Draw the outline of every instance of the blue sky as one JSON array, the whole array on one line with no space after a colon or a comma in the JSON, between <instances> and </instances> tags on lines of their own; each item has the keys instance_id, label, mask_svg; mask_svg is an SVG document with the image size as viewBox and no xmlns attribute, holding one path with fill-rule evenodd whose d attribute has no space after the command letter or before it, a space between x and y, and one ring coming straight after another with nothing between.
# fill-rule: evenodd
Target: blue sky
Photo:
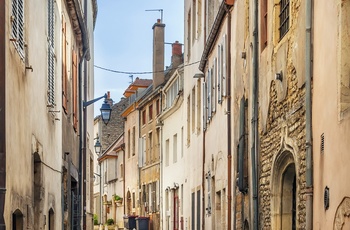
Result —
<instances>
[{"instance_id":1,"label":"blue sky","mask_svg":"<svg viewBox=\"0 0 350 230\"><path fill-rule=\"evenodd\" d=\"M98 0L98 12L94 35L94 64L105 68L119 71L134 72L148 72L152 71L152 52L153 32L152 27L157 20L161 15L159 11L147 11L145 10L163 9L163 22L165 25L165 42L172 43L177 40L182 44L184 41L184 0L179 0ZM128 74L119 74L95 68L94 67L95 87L95 98L104 95L107 91L111 91L111 96L115 102L118 102L131 81ZM171 45L165 44L165 66L170 65L171 51ZM95 116L100 114L99 109L102 103L102 100L94 104ZM152 78L152 74L140 75L134 74L134 78Z\"/></svg>"}]
</instances>

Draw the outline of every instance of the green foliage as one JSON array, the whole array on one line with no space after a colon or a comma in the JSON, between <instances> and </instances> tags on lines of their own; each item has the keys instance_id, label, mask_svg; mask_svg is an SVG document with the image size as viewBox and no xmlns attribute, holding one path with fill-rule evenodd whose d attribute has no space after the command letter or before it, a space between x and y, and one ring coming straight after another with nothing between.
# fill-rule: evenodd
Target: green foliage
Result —
<instances>
[{"instance_id":1,"label":"green foliage","mask_svg":"<svg viewBox=\"0 0 350 230\"><path fill-rule=\"evenodd\" d=\"M97 214L94 214L93 219L94 225L98 225L98 218Z\"/></svg>"},{"instance_id":2,"label":"green foliage","mask_svg":"<svg viewBox=\"0 0 350 230\"><path fill-rule=\"evenodd\" d=\"M107 221L107 225L113 225L114 224L114 220L112 219L108 219Z\"/></svg>"},{"instance_id":3,"label":"green foliage","mask_svg":"<svg viewBox=\"0 0 350 230\"><path fill-rule=\"evenodd\" d=\"M118 195L114 194L113 197L115 201L118 201L122 199L123 198Z\"/></svg>"}]
</instances>

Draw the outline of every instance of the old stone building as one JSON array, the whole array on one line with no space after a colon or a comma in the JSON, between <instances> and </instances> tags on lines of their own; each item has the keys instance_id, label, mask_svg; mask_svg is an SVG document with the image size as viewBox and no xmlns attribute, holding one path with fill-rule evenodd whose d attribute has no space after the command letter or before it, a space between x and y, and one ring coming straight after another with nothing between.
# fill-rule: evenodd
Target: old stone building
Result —
<instances>
[{"instance_id":1,"label":"old stone building","mask_svg":"<svg viewBox=\"0 0 350 230\"><path fill-rule=\"evenodd\" d=\"M87 121L92 117L93 109L81 109L79 101L93 99L93 65L90 61L93 54L92 47L88 39L93 37L93 32L97 11L97 1L43 1L31 2L20 0L1 0L0 31L1 49L0 58L1 100L0 98L1 122L1 185L2 193L0 201L0 229L82 229L91 228L92 218L90 179L89 169L91 161L87 158L79 158L91 152L92 140L88 138L92 133L92 123ZM83 189L82 177L77 173L83 171L87 182ZM80 143L84 140L86 147L83 153ZM84 89L80 86L84 83L90 85ZM84 135L82 135L82 122L86 122L84 126ZM83 204L85 212L81 212ZM38 4L44 7L37 8Z\"/></svg>"}]
</instances>

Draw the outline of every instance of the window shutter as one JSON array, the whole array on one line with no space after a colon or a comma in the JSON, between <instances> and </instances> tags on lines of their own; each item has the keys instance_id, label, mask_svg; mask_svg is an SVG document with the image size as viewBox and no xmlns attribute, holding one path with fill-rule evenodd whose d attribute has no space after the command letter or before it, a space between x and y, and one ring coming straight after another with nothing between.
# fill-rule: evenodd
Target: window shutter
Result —
<instances>
[{"instance_id":1,"label":"window shutter","mask_svg":"<svg viewBox=\"0 0 350 230\"><path fill-rule=\"evenodd\" d=\"M48 104L53 107L55 106L55 77L55 64L54 43L54 0L49 0L48 3Z\"/></svg>"},{"instance_id":2,"label":"window shutter","mask_svg":"<svg viewBox=\"0 0 350 230\"><path fill-rule=\"evenodd\" d=\"M144 145L143 141L143 137L141 137L140 139L139 137L138 148L139 146L138 151L139 149L138 156L138 164L139 168L143 167L143 153L144 151L143 146L144 148L143 143Z\"/></svg>"},{"instance_id":3,"label":"window shutter","mask_svg":"<svg viewBox=\"0 0 350 230\"><path fill-rule=\"evenodd\" d=\"M207 92L208 96L207 94L208 108L208 119L210 122L212 112L211 101L212 84L210 83L212 83L211 79L212 73L212 69L209 69L208 72L207 88Z\"/></svg>"},{"instance_id":4,"label":"window shutter","mask_svg":"<svg viewBox=\"0 0 350 230\"><path fill-rule=\"evenodd\" d=\"M246 145L245 141L246 137L245 132L245 97L243 96L240 102L240 117L239 136L238 157L238 187L240 192L245 193L247 188L247 182L246 178L247 174L246 169L247 160L245 156L246 154Z\"/></svg>"},{"instance_id":5,"label":"window shutter","mask_svg":"<svg viewBox=\"0 0 350 230\"><path fill-rule=\"evenodd\" d=\"M222 85L222 52L221 52L222 47L220 44L218 47L218 66L217 64L218 69L217 80L217 84L218 92L217 90L218 99L218 103L221 104L222 100L222 92L221 87L222 89L221 83Z\"/></svg>"},{"instance_id":6,"label":"window shutter","mask_svg":"<svg viewBox=\"0 0 350 230\"><path fill-rule=\"evenodd\" d=\"M226 83L227 73L227 52L226 39L226 35L223 36L222 54L222 59L223 63L222 70L222 96L226 96L227 82Z\"/></svg>"},{"instance_id":7,"label":"window shutter","mask_svg":"<svg viewBox=\"0 0 350 230\"><path fill-rule=\"evenodd\" d=\"M24 57L24 1L22 0L13 0L12 3L12 37L14 40L16 48L21 56L22 57Z\"/></svg>"},{"instance_id":8,"label":"window shutter","mask_svg":"<svg viewBox=\"0 0 350 230\"><path fill-rule=\"evenodd\" d=\"M78 121L78 106L77 99L78 95L77 90L78 75L77 64L77 55L74 50L72 54L72 58L73 78L73 126L75 131L77 131Z\"/></svg>"},{"instance_id":9,"label":"window shutter","mask_svg":"<svg viewBox=\"0 0 350 230\"><path fill-rule=\"evenodd\" d=\"M66 58L67 60L66 51L67 47L66 36L66 23L64 18L62 15L62 106L65 113L69 112L68 111L67 104L68 99L67 96L67 71Z\"/></svg>"},{"instance_id":10,"label":"window shutter","mask_svg":"<svg viewBox=\"0 0 350 230\"><path fill-rule=\"evenodd\" d=\"M216 97L217 93L216 89L217 75L217 58L214 58L214 65L212 71L212 89L211 87L212 93L212 112L215 113L216 111L216 105L217 101Z\"/></svg>"},{"instance_id":11,"label":"window shutter","mask_svg":"<svg viewBox=\"0 0 350 230\"><path fill-rule=\"evenodd\" d=\"M66 24L63 17L62 18L62 89L63 101L62 101L65 112L67 112L67 75L66 56Z\"/></svg>"},{"instance_id":12,"label":"window shutter","mask_svg":"<svg viewBox=\"0 0 350 230\"><path fill-rule=\"evenodd\" d=\"M202 93L203 100L202 98L203 103L202 108L203 110L202 115L203 113L203 130L206 130L207 116L207 98L206 94L207 94L206 86L206 82L203 82L202 85L202 89L203 95Z\"/></svg>"}]
</instances>

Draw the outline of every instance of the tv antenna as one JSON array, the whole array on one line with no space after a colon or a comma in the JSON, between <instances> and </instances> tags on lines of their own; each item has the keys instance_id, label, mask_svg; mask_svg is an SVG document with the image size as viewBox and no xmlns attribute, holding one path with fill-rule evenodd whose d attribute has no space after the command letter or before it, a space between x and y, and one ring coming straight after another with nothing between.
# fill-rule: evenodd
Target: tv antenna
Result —
<instances>
[{"instance_id":1,"label":"tv antenna","mask_svg":"<svg viewBox=\"0 0 350 230\"><path fill-rule=\"evenodd\" d=\"M131 78L131 82L128 83L133 83L133 75L129 75L129 78Z\"/></svg>"},{"instance_id":2,"label":"tv antenna","mask_svg":"<svg viewBox=\"0 0 350 230\"><path fill-rule=\"evenodd\" d=\"M144 11L159 11L161 15L161 23L163 23L163 9L151 9L147 10Z\"/></svg>"}]
</instances>

